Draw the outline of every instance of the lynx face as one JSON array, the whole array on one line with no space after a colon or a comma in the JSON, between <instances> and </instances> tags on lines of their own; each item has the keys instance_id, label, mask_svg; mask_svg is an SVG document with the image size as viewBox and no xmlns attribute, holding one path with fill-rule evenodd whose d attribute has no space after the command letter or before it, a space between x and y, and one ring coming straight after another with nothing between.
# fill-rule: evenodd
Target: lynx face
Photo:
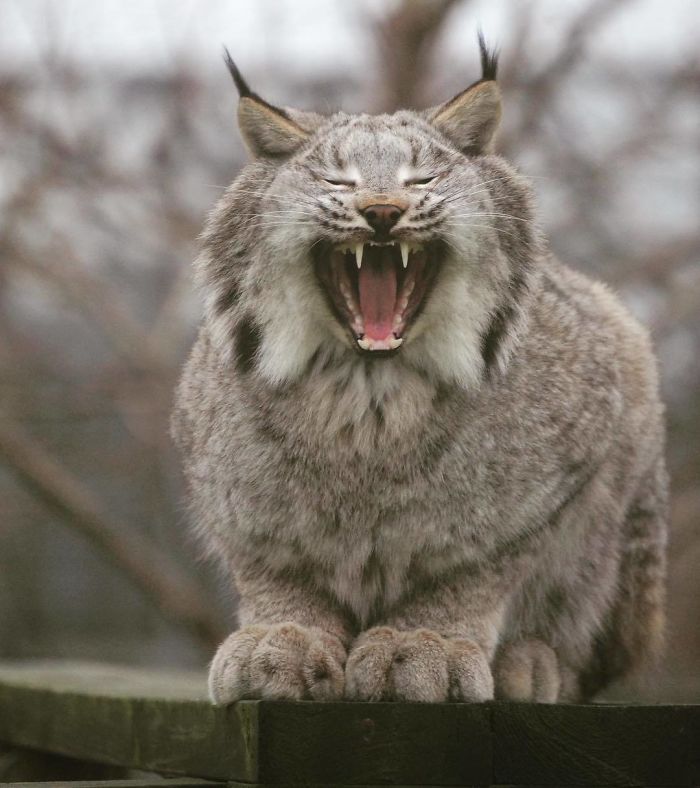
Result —
<instances>
[{"instance_id":1,"label":"lynx face","mask_svg":"<svg viewBox=\"0 0 700 788\"><path fill-rule=\"evenodd\" d=\"M402 362L435 376L475 384L490 361L497 360L514 306L535 235L530 216L527 188L504 162L488 154L500 116L500 94L495 79L496 63L482 44L483 78L447 103L423 112L402 111L382 116L336 114L328 117L272 106L251 91L229 59L229 66L240 92L239 123L248 146L260 165L257 179L241 177L230 189L230 197L245 207L244 226L256 248L238 284L254 313L256 341L253 363L273 383L296 378L318 354L336 358L348 353L373 359L400 358ZM229 204L211 236L232 231L236 210ZM219 281L218 303L224 299ZM214 267L222 274L221 260Z\"/></svg>"},{"instance_id":2,"label":"lynx face","mask_svg":"<svg viewBox=\"0 0 700 788\"><path fill-rule=\"evenodd\" d=\"M299 208L293 228L282 232L288 245L294 243L302 247L302 265L312 266L317 285L335 322L325 328L360 354L394 354L420 330L419 319L440 279L441 269L449 255L462 251L471 238L461 231L468 213L476 217L484 203L479 190L479 173L469 166L469 160L444 143L425 121L403 112L391 117L335 117L324 129L317 144L310 146L290 167L297 194L290 200L287 174L280 172L271 191L275 203Z\"/></svg>"}]
</instances>

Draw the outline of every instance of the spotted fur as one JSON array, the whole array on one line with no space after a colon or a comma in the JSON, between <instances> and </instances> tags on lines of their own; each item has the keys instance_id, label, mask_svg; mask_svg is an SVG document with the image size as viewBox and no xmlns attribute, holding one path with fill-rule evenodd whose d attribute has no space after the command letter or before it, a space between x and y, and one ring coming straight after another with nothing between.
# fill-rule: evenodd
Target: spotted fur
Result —
<instances>
[{"instance_id":1,"label":"spotted fur","mask_svg":"<svg viewBox=\"0 0 700 788\"><path fill-rule=\"evenodd\" d=\"M451 102L426 112L322 117L266 104L244 86L240 125L256 159L244 168L208 218L196 267L205 302L205 318L179 388L172 430L183 452L195 524L210 552L226 565L239 591L241 629L223 644L212 667L211 692L217 703L244 697L286 697L439 700L480 700L494 696L547 701L588 697L656 653L662 640L667 491L657 374L648 336L605 287L573 272L549 255L539 230L528 183L507 162L489 152L499 112L494 60L485 55L484 78ZM400 351L382 359L360 354L329 308L313 271L315 249L366 226L356 204L375 193L402 200L409 206L402 220L417 239L442 243L445 256L434 287ZM427 189L404 184L416 172L440 175ZM334 188L323 179L353 180L353 188Z\"/></svg>"}]
</instances>

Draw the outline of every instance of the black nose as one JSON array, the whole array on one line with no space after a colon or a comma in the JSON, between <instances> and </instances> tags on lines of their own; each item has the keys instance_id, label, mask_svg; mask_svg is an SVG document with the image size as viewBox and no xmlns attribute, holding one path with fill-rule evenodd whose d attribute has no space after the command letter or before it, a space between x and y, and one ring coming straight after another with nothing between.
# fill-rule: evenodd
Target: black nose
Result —
<instances>
[{"instance_id":1,"label":"black nose","mask_svg":"<svg viewBox=\"0 0 700 788\"><path fill-rule=\"evenodd\" d=\"M378 233L387 233L397 222L404 211L395 205L387 204L376 204L369 206L361 211L364 217L372 228Z\"/></svg>"}]
</instances>

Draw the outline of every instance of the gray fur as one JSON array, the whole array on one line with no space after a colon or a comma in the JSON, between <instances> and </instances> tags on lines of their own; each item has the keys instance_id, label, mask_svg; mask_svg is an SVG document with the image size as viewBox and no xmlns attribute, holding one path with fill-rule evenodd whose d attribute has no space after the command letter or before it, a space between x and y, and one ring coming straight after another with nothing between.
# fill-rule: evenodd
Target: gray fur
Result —
<instances>
[{"instance_id":1,"label":"gray fur","mask_svg":"<svg viewBox=\"0 0 700 788\"><path fill-rule=\"evenodd\" d=\"M226 565L240 594L240 629L223 644L211 667L210 688L216 703L247 697L442 700L482 700L497 697L544 701L584 699L658 653L663 627L667 484L664 467L662 410L650 338L607 289L562 265L548 253L536 223L529 185L508 163L488 152L492 129L480 114L477 136L467 112L460 112L478 149L463 154L454 112L440 128L423 114L307 116L271 107L246 95L245 134L259 159L246 166L209 216L196 269L205 302L205 319L180 384L172 430L183 454L195 524L210 552ZM338 243L368 231L356 203L375 194L409 204L399 226L411 239L443 239L446 252L436 284L399 352L382 359L360 355L330 310L313 273L312 256L320 242ZM437 172L443 176L427 187L403 186L400 179ZM323 178L357 180L355 188L330 186ZM297 139L287 152L286 127Z\"/></svg>"}]
</instances>

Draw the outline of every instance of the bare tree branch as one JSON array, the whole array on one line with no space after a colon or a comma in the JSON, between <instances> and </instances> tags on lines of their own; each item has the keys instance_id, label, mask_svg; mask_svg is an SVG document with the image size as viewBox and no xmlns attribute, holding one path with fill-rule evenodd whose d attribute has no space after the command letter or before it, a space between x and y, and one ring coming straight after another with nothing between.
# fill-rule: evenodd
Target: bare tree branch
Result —
<instances>
[{"instance_id":1,"label":"bare tree branch","mask_svg":"<svg viewBox=\"0 0 700 788\"><path fill-rule=\"evenodd\" d=\"M583 8L572 24L558 47L554 56L539 72L516 87L527 91L527 100L524 104L524 109L516 128L508 135L503 135L499 141L499 149L508 152L516 147L517 139L522 139L531 135L542 117L546 116L547 109L557 93L562 88L566 78L582 59L586 45L590 38L614 12L633 0L596 0ZM512 79L516 76L517 71L511 68L507 72Z\"/></svg>"},{"instance_id":2,"label":"bare tree branch","mask_svg":"<svg viewBox=\"0 0 700 788\"><path fill-rule=\"evenodd\" d=\"M218 644L226 634L220 618L214 612L212 602L199 586L172 561L155 543L126 524L106 515L93 495L72 475L21 429L0 418L0 452L10 469L49 507L63 517L66 523L89 539L108 561L143 592L165 619L184 627L199 640L208 646Z\"/></svg>"},{"instance_id":3,"label":"bare tree branch","mask_svg":"<svg viewBox=\"0 0 700 788\"><path fill-rule=\"evenodd\" d=\"M398 7L377 24L376 36L383 75L382 83L384 88L383 111L393 111L399 108L413 107L421 104L421 88L431 47L451 10L460 0L403 0Z\"/></svg>"}]
</instances>

